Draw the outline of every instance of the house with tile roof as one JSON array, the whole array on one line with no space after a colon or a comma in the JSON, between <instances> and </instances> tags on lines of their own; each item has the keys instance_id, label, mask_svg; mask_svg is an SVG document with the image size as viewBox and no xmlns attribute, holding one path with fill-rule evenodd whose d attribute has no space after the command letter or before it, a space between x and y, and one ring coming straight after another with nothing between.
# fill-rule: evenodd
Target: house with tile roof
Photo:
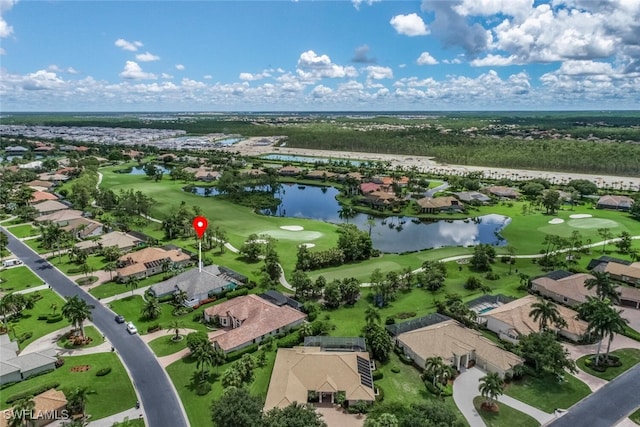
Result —
<instances>
[{"instance_id":1,"label":"house with tile roof","mask_svg":"<svg viewBox=\"0 0 640 427\"><path fill-rule=\"evenodd\" d=\"M485 192L496 197L504 199L516 199L520 197L520 193L517 189L509 187L503 186L491 186L481 189Z\"/></svg>"},{"instance_id":2,"label":"house with tile roof","mask_svg":"<svg viewBox=\"0 0 640 427\"><path fill-rule=\"evenodd\" d=\"M426 197L416 200L416 202L420 209L420 213L429 213L452 212L460 212L464 210L464 204L454 197L450 196L445 196L443 197L438 197L434 198Z\"/></svg>"},{"instance_id":3,"label":"house with tile roof","mask_svg":"<svg viewBox=\"0 0 640 427\"><path fill-rule=\"evenodd\" d=\"M144 243L141 239L127 233L119 231L113 231L102 235L98 240L86 240L78 243L74 246L86 251L94 251L109 247L117 247L121 250L126 252Z\"/></svg>"},{"instance_id":4,"label":"house with tile roof","mask_svg":"<svg viewBox=\"0 0 640 427\"><path fill-rule=\"evenodd\" d=\"M532 305L539 299L532 295L528 296L515 300L479 314L478 317L479 324L484 324L487 328L495 333L502 339L513 343L517 343L521 336L525 336L534 333L540 332L539 322L534 320L530 315L533 309ZM571 309L561 305L557 305L557 309L560 315L566 322L566 326L558 328L553 325L549 325L550 330L555 330L559 334L572 341L578 342L582 336L586 334L588 326L586 322L578 319L578 313Z\"/></svg>"},{"instance_id":5,"label":"house with tile roof","mask_svg":"<svg viewBox=\"0 0 640 427\"><path fill-rule=\"evenodd\" d=\"M117 260L116 279L120 282L126 282L129 278L134 277L141 279L159 273L164 272L167 266L175 268L184 267L192 263L191 256L185 253L180 249L167 250L162 248L154 247L147 247L140 250L129 253L122 256Z\"/></svg>"},{"instance_id":6,"label":"house with tile roof","mask_svg":"<svg viewBox=\"0 0 640 427\"><path fill-rule=\"evenodd\" d=\"M45 200L32 206L36 209L38 217L39 216L47 215L55 212L69 209L69 206L56 200Z\"/></svg>"},{"instance_id":7,"label":"house with tile roof","mask_svg":"<svg viewBox=\"0 0 640 427\"><path fill-rule=\"evenodd\" d=\"M574 307L586 301L588 296L596 297L596 292L594 288L588 290L585 286L586 281L594 278L592 275L583 273L569 275L565 277L555 278L553 272L544 276L536 278L531 281L531 291L536 292L543 296L570 307Z\"/></svg>"},{"instance_id":8,"label":"house with tile roof","mask_svg":"<svg viewBox=\"0 0 640 427\"><path fill-rule=\"evenodd\" d=\"M57 224L63 223L75 219L83 217L83 212L79 210L70 209L66 208L55 212L40 216L34 219L35 222L51 222Z\"/></svg>"},{"instance_id":9,"label":"house with tile roof","mask_svg":"<svg viewBox=\"0 0 640 427\"><path fill-rule=\"evenodd\" d=\"M214 344L225 352L236 350L261 341L268 336L287 331L303 323L307 315L286 305L278 306L256 295L250 294L243 296L237 297L217 305L204 309L204 316L206 321L216 320L224 329L224 333L213 338Z\"/></svg>"},{"instance_id":10,"label":"house with tile roof","mask_svg":"<svg viewBox=\"0 0 640 427\"><path fill-rule=\"evenodd\" d=\"M55 195L49 192L38 190L36 190L32 195L31 200L30 200L32 204L36 204L47 200L58 200L59 198Z\"/></svg>"},{"instance_id":11,"label":"house with tile roof","mask_svg":"<svg viewBox=\"0 0 640 427\"><path fill-rule=\"evenodd\" d=\"M617 195L604 195L598 199L596 207L600 209L609 209L625 211L629 211L634 203L633 199L629 197Z\"/></svg>"},{"instance_id":12,"label":"house with tile roof","mask_svg":"<svg viewBox=\"0 0 640 427\"><path fill-rule=\"evenodd\" d=\"M99 222L83 217L77 218L59 224L63 230L71 233L80 239L85 239L101 235L103 231L103 225Z\"/></svg>"},{"instance_id":13,"label":"house with tile roof","mask_svg":"<svg viewBox=\"0 0 640 427\"><path fill-rule=\"evenodd\" d=\"M504 350L477 331L465 327L454 319L449 319L434 324L400 333L395 338L396 344L403 349L405 355L413 360L419 367L424 368L428 357L441 357L444 362L449 364L458 370L468 367L472 363L489 372L495 372L503 377L507 373L511 373L514 367L523 363L523 359L516 355Z\"/></svg>"},{"instance_id":14,"label":"house with tile roof","mask_svg":"<svg viewBox=\"0 0 640 427\"><path fill-rule=\"evenodd\" d=\"M34 405L32 413L33 419L29 424L30 427L42 427L55 421L58 425L60 420L66 419L68 415L66 408L68 402L64 392L54 389L50 389L33 397L33 401ZM8 427L13 414L13 407L0 412L0 427Z\"/></svg>"},{"instance_id":15,"label":"house with tile roof","mask_svg":"<svg viewBox=\"0 0 640 427\"><path fill-rule=\"evenodd\" d=\"M368 352L350 351L326 351L319 347L294 347L278 349L264 407L265 411L278 407L283 408L294 402L304 404L308 402L310 392L316 395L320 403L335 403L337 394L342 391L350 405L361 401L373 403L376 396L373 383L371 370L372 366Z\"/></svg>"}]
</instances>

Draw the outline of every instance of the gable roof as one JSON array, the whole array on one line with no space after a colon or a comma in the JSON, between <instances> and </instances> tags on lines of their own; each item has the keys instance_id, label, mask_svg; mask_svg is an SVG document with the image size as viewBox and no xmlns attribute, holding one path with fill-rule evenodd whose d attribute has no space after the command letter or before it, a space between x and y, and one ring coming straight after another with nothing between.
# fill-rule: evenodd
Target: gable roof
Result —
<instances>
[{"instance_id":1,"label":"gable roof","mask_svg":"<svg viewBox=\"0 0 640 427\"><path fill-rule=\"evenodd\" d=\"M37 222L50 221L55 223L64 221L68 221L73 219L82 217L82 211L79 210L69 209L65 207L66 209L61 210L37 217L35 220Z\"/></svg>"},{"instance_id":2,"label":"gable roof","mask_svg":"<svg viewBox=\"0 0 640 427\"><path fill-rule=\"evenodd\" d=\"M69 209L69 206L55 200L46 200L40 203L32 205L40 214L45 212L49 213L51 212Z\"/></svg>"},{"instance_id":3,"label":"gable roof","mask_svg":"<svg viewBox=\"0 0 640 427\"><path fill-rule=\"evenodd\" d=\"M507 370L515 366L523 363L523 359L502 349L479 332L465 327L456 321L452 319L447 321L400 334L396 338L424 360L430 357L440 357L446 361L456 355L467 354L474 350L476 355L503 370Z\"/></svg>"},{"instance_id":4,"label":"gable roof","mask_svg":"<svg viewBox=\"0 0 640 427\"><path fill-rule=\"evenodd\" d=\"M157 295L164 295L179 290L186 292L188 300L198 295L222 288L234 281L228 276L221 272L217 265L210 265L202 268L202 272L197 268L191 269L162 282L153 285L149 288Z\"/></svg>"},{"instance_id":5,"label":"gable roof","mask_svg":"<svg viewBox=\"0 0 640 427\"><path fill-rule=\"evenodd\" d=\"M126 263L127 265L116 270L119 276L127 276L145 271L153 266L152 264L160 263L167 259L173 262L178 262L190 260L190 255L184 253L180 250L167 250L155 247L147 247L135 252L128 253L122 256L118 259L118 263Z\"/></svg>"},{"instance_id":6,"label":"gable roof","mask_svg":"<svg viewBox=\"0 0 640 427\"><path fill-rule=\"evenodd\" d=\"M605 263L603 264L610 263L616 263L626 265L630 265L631 263L630 261L608 256L600 256L599 258L595 259L592 258L587 266L587 270L592 270L599 265Z\"/></svg>"},{"instance_id":7,"label":"gable roof","mask_svg":"<svg viewBox=\"0 0 640 427\"><path fill-rule=\"evenodd\" d=\"M369 354L365 352L324 351L319 347L278 348L278 350L264 407L265 411L277 407L284 407L293 402L307 403L308 391L319 391L331 392L344 391L347 400L358 400L371 401L375 400L375 393L372 387L362 378L371 374Z\"/></svg>"},{"instance_id":8,"label":"gable roof","mask_svg":"<svg viewBox=\"0 0 640 427\"><path fill-rule=\"evenodd\" d=\"M529 315L532 310L532 305L538 301L538 298L532 295L529 295L508 303L481 314L480 317L496 319L507 324L520 335L527 335L531 333L536 333L540 331L539 322L536 321ZM559 329L574 335L581 336L586 333L588 326L586 322L578 319L578 313L570 308L561 305L557 305L556 307L561 317L567 322L567 326Z\"/></svg>"},{"instance_id":9,"label":"gable roof","mask_svg":"<svg viewBox=\"0 0 640 427\"><path fill-rule=\"evenodd\" d=\"M621 264L613 262L609 262L604 269L604 271L613 275L623 277L621 276L626 276L632 279L640 280L640 262L636 262L632 264L628 265Z\"/></svg>"},{"instance_id":10,"label":"gable roof","mask_svg":"<svg viewBox=\"0 0 640 427\"><path fill-rule=\"evenodd\" d=\"M609 206L619 208L630 208L634 203L633 199L625 196L613 195L606 195L599 198L597 204L600 205Z\"/></svg>"},{"instance_id":11,"label":"gable roof","mask_svg":"<svg viewBox=\"0 0 640 427\"><path fill-rule=\"evenodd\" d=\"M223 334L214 338L220 348L227 351L277 330L285 327L306 318L305 314L286 305L279 307L253 294L237 297L217 305L205 309L204 313L208 316L213 317L217 316L226 317L230 316L242 322L240 326L227 331Z\"/></svg>"}]
</instances>

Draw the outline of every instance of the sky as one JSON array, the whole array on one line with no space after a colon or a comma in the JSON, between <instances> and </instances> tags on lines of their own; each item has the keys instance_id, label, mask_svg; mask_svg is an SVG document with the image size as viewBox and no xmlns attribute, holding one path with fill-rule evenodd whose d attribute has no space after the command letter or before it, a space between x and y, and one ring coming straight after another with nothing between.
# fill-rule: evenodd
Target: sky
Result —
<instances>
[{"instance_id":1,"label":"sky","mask_svg":"<svg viewBox=\"0 0 640 427\"><path fill-rule=\"evenodd\" d=\"M357 0L303 1L156 1L0 0L0 111L426 111L469 110L587 110L640 109L640 0L433 0L411 1Z\"/></svg>"}]
</instances>

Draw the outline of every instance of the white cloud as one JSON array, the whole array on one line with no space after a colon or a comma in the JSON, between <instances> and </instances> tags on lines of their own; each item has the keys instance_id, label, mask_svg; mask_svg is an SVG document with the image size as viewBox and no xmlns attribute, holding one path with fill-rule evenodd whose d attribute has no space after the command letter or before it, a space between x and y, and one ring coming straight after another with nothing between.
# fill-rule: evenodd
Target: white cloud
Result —
<instances>
[{"instance_id":1,"label":"white cloud","mask_svg":"<svg viewBox=\"0 0 640 427\"><path fill-rule=\"evenodd\" d=\"M173 75L166 73L162 73L161 76L162 79L173 79Z\"/></svg>"},{"instance_id":2,"label":"white cloud","mask_svg":"<svg viewBox=\"0 0 640 427\"><path fill-rule=\"evenodd\" d=\"M0 48L0 55L5 55L6 53L5 49L1 47Z\"/></svg>"},{"instance_id":3,"label":"white cloud","mask_svg":"<svg viewBox=\"0 0 640 427\"><path fill-rule=\"evenodd\" d=\"M143 46L143 42L137 41L130 42L124 39L121 38L116 40L114 44L118 47L126 51L130 51L134 52L138 50L138 48Z\"/></svg>"},{"instance_id":4,"label":"white cloud","mask_svg":"<svg viewBox=\"0 0 640 427\"><path fill-rule=\"evenodd\" d=\"M390 21L390 23L398 33L412 37L417 36L425 35L429 34L429 30L423 20L415 13L405 15L395 15Z\"/></svg>"},{"instance_id":5,"label":"white cloud","mask_svg":"<svg viewBox=\"0 0 640 427\"><path fill-rule=\"evenodd\" d=\"M136 54L136 59L141 62L149 62L156 61L160 59L160 57L151 53L147 51L147 52L140 54Z\"/></svg>"},{"instance_id":6,"label":"white cloud","mask_svg":"<svg viewBox=\"0 0 640 427\"><path fill-rule=\"evenodd\" d=\"M417 60L417 64L420 65L434 65L439 63L430 53L425 51L421 53L421 54Z\"/></svg>"},{"instance_id":7,"label":"white cloud","mask_svg":"<svg viewBox=\"0 0 640 427\"><path fill-rule=\"evenodd\" d=\"M370 6L374 3L382 1L380 0L352 0L352 3L354 7L358 10L359 10L361 4L365 4Z\"/></svg>"},{"instance_id":8,"label":"white cloud","mask_svg":"<svg viewBox=\"0 0 640 427\"><path fill-rule=\"evenodd\" d=\"M206 75L204 75L203 78L207 80L209 80L213 79L213 76L208 74Z\"/></svg>"},{"instance_id":9,"label":"white cloud","mask_svg":"<svg viewBox=\"0 0 640 427\"><path fill-rule=\"evenodd\" d=\"M272 77L271 76L270 70L265 70L261 72L253 74L252 73L244 72L240 73L239 78L240 80L247 81L252 81L261 80L268 77Z\"/></svg>"},{"instance_id":10,"label":"white cloud","mask_svg":"<svg viewBox=\"0 0 640 427\"><path fill-rule=\"evenodd\" d=\"M490 66L507 66L512 65L518 63L516 56L512 55L508 57L506 57L499 55L490 54L483 58L474 59L470 63L470 65L475 67Z\"/></svg>"},{"instance_id":11,"label":"white cloud","mask_svg":"<svg viewBox=\"0 0 640 427\"><path fill-rule=\"evenodd\" d=\"M176 64L175 67L176 69L181 71L185 69L185 66L182 64Z\"/></svg>"},{"instance_id":12,"label":"white cloud","mask_svg":"<svg viewBox=\"0 0 640 427\"><path fill-rule=\"evenodd\" d=\"M126 79L140 80L145 79L155 79L157 78L154 74L145 72L142 69L136 62L132 61L126 61L124 69L119 75L121 78Z\"/></svg>"},{"instance_id":13,"label":"white cloud","mask_svg":"<svg viewBox=\"0 0 640 427\"><path fill-rule=\"evenodd\" d=\"M0 0L0 38L5 38L9 36L13 33L13 27L4 20L3 13L11 9L17 2L17 0ZM0 54L4 55L5 53L4 49L0 48Z\"/></svg>"},{"instance_id":14,"label":"white cloud","mask_svg":"<svg viewBox=\"0 0 640 427\"><path fill-rule=\"evenodd\" d=\"M389 79L393 78L393 71L390 67L376 66L368 66L361 69L367 73L367 78L375 80L385 79Z\"/></svg>"},{"instance_id":15,"label":"white cloud","mask_svg":"<svg viewBox=\"0 0 640 427\"><path fill-rule=\"evenodd\" d=\"M464 0L459 4L454 6L454 10L459 14L463 16L473 15L474 16L490 16L498 14L508 15L514 17L519 17L526 16L529 12L534 2L533 0Z\"/></svg>"},{"instance_id":16,"label":"white cloud","mask_svg":"<svg viewBox=\"0 0 640 427\"><path fill-rule=\"evenodd\" d=\"M32 73L26 75L22 83L22 88L26 90L52 90L61 87L63 83L64 83L62 79L58 77L56 73L48 71L43 70L39 70L39 71Z\"/></svg>"},{"instance_id":17,"label":"white cloud","mask_svg":"<svg viewBox=\"0 0 640 427\"><path fill-rule=\"evenodd\" d=\"M357 72L355 68L350 66L341 66L333 63L328 55L318 55L312 50L308 50L300 55L297 65L297 73L300 78L311 83L322 78L336 78L353 77L357 76Z\"/></svg>"},{"instance_id":18,"label":"white cloud","mask_svg":"<svg viewBox=\"0 0 640 427\"><path fill-rule=\"evenodd\" d=\"M311 92L311 96L315 98L323 98L333 93L333 91L331 88L321 85L317 85Z\"/></svg>"}]
</instances>

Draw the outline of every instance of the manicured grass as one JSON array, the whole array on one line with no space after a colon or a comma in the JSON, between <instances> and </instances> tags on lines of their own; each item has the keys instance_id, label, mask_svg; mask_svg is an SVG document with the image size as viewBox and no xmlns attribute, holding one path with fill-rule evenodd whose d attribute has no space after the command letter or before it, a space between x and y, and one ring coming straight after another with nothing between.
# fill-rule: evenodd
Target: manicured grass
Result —
<instances>
[{"instance_id":1,"label":"manicured grass","mask_svg":"<svg viewBox=\"0 0 640 427\"><path fill-rule=\"evenodd\" d=\"M39 235L41 231L37 228L35 228L30 224L24 224L7 228L7 232L8 231L18 238L22 238Z\"/></svg>"},{"instance_id":2,"label":"manicured grass","mask_svg":"<svg viewBox=\"0 0 640 427\"><path fill-rule=\"evenodd\" d=\"M82 274L80 269L80 265L76 263L71 261L68 254L63 254L61 257L57 256L51 257L47 260L54 265L65 274L70 275L75 275ZM101 270L103 269L106 263L103 258L103 257L95 255L90 255L86 261L90 268L90 272Z\"/></svg>"},{"instance_id":3,"label":"manicured grass","mask_svg":"<svg viewBox=\"0 0 640 427\"><path fill-rule=\"evenodd\" d=\"M3 279L0 283L0 288L3 292L10 293L42 285L42 280L37 276L26 266L12 267L14 268L3 269L0 273L0 279Z\"/></svg>"},{"instance_id":4,"label":"manicured grass","mask_svg":"<svg viewBox=\"0 0 640 427\"><path fill-rule=\"evenodd\" d=\"M130 288L127 288L124 284L115 282L107 282L90 289L88 292L98 299L109 297L120 294L130 292Z\"/></svg>"},{"instance_id":5,"label":"manicured grass","mask_svg":"<svg viewBox=\"0 0 640 427\"><path fill-rule=\"evenodd\" d=\"M31 239L23 241L24 245L25 244L35 251L36 253L41 254L52 252L51 249L45 248L41 245L42 242L40 238L36 238L38 239Z\"/></svg>"},{"instance_id":6,"label":"manicured grass","mask_svg":"<svg viewBox=\"0 0 640 427\"><path fill-rule=\"evenodd\" d=\"M532 417L502 403L499 403L499 412L495 413L481 409L481 405L486 399L480 396L475 397L473 402L476 409L485 423L489 427L510 427L514 426L523 427L535 427L540 426L540 423Z\"/></svg>"},{"instance_id":7,"label":"manicured grass","mask_svg":"<svg viewBox=\"0 0 640 427\"><path fill-rule=\"evenodd\" d=\"M68 321L64 319L58 322L52 323L47 323L46 320L37 320L39 315L44 315L53 314L52 303L57 305L56 313L59 313L65 301L50 289L38 291L42 297L37 301L32 309L24 309L20 318L12 318L9 322L14 334L18 336L28 332L32 332L32 337L19 344L20 349L24 349L31 342L52 332L69 325Z\"/></svg>"},{"instance_id":8,"label":"manicured grass","mask_svg":"<svg viewBox=\"0 0 640 427\"><path fill-rule=\"evenodd\" d=\"M94 420L118 413L135 406L136 398L133 387L126 371L115 353L108 352L89 355L64 357L65 362L63 366L50 373L42 375L17 383L2 390L2 400L0 404L1 409L8 408L5 399L17 393L30 390L48 383L57 382L61 384L59 388L67 394L76 388L85 386L94 392L87 397L86 413L91 415ZM90 370L83 372L71 372L71 367L89 364ZM113 370L107 375L99 377L95 375L98 370L109 367Z\"/></svg>"},{"instance_id":9,"label":"manicured grass","mask_svg":"<svg viewBox=\"0 0 640 427\"><path fill-rule=\"evenodd\" d=\"M89 344L76 346L69 341L65 335L57 341L58 345L66 349L82 349L87 348L94 347L103 343L104 341L102 335L95 327L91 326L84 327L84 332L85 336L91 338L92 340Z\"/></svg>"},{"instance_id":10,"label":"manicured grass","mask_svg":"<svg viewBox=\"0 0 640 427\"><path fill-rule=\"evenodd\" d=\"M179 341L174 341L171 339L175 336L173 332L167 331L168 332L167 336L163 336L155 339L148 343L153 352L159 357L166 356L175 353L184 349L187 347L186 337L183 336L183 339Z\"/></svg>"},{"instance_id":11,"label":"manicured grass","mask_svg":"<svg viewBox=\"0 0 640 427\"><path fill-rule=\"evenodd\" d=\"M161 314L157 319L149 320L142 317L141 311L144 305L142 297L138 295L130 296L130 295L109 303L110 307L117 313L123 315L127 321L132 321L137 328L139 334L146 334L148 327L158 324L162 327L166 326L171 320L179 320L183 322L185 327L196 330L207 331L206 327L202 324L192 320L195 314L202 311L205 308L200 308L190 313L180 316L173 316L172 313L174 306L168 303L164 303L160 304L161 308Z\"/></svg>"},{"instance_id":12,"label":"manicured grass","mask_svg":"<svg viewBox=\"0 0 640 427\"><path fill-rule=\"evenodd\" d=\"M112 425L112 427L145 427L144 420L142 419L138 419L126 420L126 418L125 417L126 422L118 423Z\"/></svg>"},{"instance_id":13,"label":"manicured grass","mask_svg":"<svg viewBox=\"0 0 640 427\"><path fill-rule=\"evenodd\" d=\"M199 375L200 371L196 369L196 362L189 356L169 365L166 369L178 393L187 413L191 425L201 427L213 427L210 411L212 400L219 398L222 394L223 388L219 377L231 365L228 363L217 368L218 376L215 369L211 370L208 379L212 386L212 391L204 396L198 396L192 385L192 379L194 375ZM264 367L255 369L255 379L248 388L251 394L264 398L266 396L276 354L275 349L267 353L266 363Z\"/></svg>"},{"instance_id":14,"label":"manicured grass","mask_svg":"<svg viewBox=\"0 0 640 427\"><path fill-rule=\"evenodd\" d=\"M546 412L551 413L557 408L566 409L591 393L589 387L584 383L572 375L565 373L565 382L559 384L554 376L549 375L545 375L539 378L528 376L519 381L514 381L505 388L505 394L521 401Z\"/></svg>"},{"instance_id":15,"label":"manicured grass","mask_svg":"<svg viewBox=\"0 0 640 427\"><path fill-rule=\"evenodd\" d=\"M639 409L632 413L629 417L634 423L640 425L640 407Z\"/></svg>"},{"instance_id":16,"label":"manicured grass","mask_svg":"<svg viewBox=\"0 0 640 427\"><path fill-rule=\"evenodd\" d=\"M584 356L578 359L577 362L578 367L584 371L592 375L609 381L615 378L634 366L638 363L640 363L640 349L621 349L613 351L610 354L618 356L622 365L618 367L608 367L605 372L600 372L593 369L585 364L586 360L594 355Z\"/></svg>"}]
</instances>

